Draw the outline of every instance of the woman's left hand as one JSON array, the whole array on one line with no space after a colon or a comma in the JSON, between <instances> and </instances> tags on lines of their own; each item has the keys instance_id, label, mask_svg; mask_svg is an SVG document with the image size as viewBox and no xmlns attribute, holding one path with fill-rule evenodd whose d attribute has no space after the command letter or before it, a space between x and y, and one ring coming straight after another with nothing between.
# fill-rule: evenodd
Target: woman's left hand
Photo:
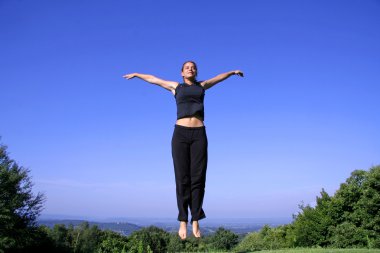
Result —
<instances>
[{"instance_id":1,"label":"woman's left hand","mask_svg":"<svg viewBox=\"0 0 380 253\"><path fill-rule=\"evenodd\" d=\"M235 70L234 73L234 75L238 75L239 76L244 77L244 76L243 72L239 70Z\"/></svg>"}]
</instances>

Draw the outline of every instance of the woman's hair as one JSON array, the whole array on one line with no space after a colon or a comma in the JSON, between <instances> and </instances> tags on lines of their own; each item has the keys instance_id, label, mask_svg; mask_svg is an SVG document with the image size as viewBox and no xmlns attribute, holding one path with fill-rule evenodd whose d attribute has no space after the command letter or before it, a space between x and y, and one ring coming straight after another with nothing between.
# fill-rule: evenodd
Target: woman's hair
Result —
<instances>
[{"instance_id":1,"label":"woman's hair","mask_svg":"<svg viewBox=\"0 0 380 253\"><path fill-rule=\"evenodd\" d=\"M185 64L191 62L189 63L193 63L196 71L196 76L194 77L197 77L198 71L197 64L193 61L187 61L183 63L181 70L182 73L185 65ZM195 81L197 81L196 79Z\"/></svg>"}]
</instances>

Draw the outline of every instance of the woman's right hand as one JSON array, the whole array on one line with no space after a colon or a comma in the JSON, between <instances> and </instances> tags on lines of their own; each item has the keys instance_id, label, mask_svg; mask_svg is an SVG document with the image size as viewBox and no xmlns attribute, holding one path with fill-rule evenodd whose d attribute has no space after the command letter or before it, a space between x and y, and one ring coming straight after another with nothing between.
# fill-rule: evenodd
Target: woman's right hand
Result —
<instances>
[{"instance_id":1,"label":"woman's right hand","mask_svg":"<svg viewBox=\"0 0 380 253\"><path fill-rule=\"evenodd\" d=\"M127 74L123 76L123 78L130 79L131 79L137 76L137 73L130 73L132 74Z\"/></svg>"}]
</instances>

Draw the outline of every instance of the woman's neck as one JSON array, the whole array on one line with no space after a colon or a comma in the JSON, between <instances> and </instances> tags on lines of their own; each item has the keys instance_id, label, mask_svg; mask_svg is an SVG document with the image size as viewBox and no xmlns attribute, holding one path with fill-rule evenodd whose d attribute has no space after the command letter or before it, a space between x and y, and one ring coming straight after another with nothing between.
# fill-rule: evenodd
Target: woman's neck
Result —
<instances>
[{"instance_id":1,"label":"woman's neck","mask_svg":"<svg viewBox=\"0 0 380 253\"><path fill-rule=\"evenodd\" d=\"M184 78L184 83L189 84L187 85L191 85L195 83L197 81L194 79L188 79Z\"/></svg>"}]
</instances>

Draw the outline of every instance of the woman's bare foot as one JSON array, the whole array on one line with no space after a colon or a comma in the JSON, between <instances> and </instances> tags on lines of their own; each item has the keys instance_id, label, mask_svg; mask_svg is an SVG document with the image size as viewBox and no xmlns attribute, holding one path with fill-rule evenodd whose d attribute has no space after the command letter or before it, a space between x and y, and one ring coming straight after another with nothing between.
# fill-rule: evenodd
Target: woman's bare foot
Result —
<instances>
[{"instance_id":1,"label":"woman's bare foot","mask_svg":"<svg viewBox=\"0 0 380 253\"><path fill-rule=\"evenodd\" d=\"M187 231L187 222L181 221L180 224L179 232L178 233L180 237L182 240L186 239Z\"/></svg>"},{"instance_id":2,"label":"woman's bare foot","mask_svg":"<svg viewBox=\"0 0 380 253\"><path fill-rule=\"evenodd\" d=\"M192 225L193 231L193 233L196 238L200 238L201 236L199 225L199 222L197 221L193 221Z\"/></svg>"}]
</instances>

